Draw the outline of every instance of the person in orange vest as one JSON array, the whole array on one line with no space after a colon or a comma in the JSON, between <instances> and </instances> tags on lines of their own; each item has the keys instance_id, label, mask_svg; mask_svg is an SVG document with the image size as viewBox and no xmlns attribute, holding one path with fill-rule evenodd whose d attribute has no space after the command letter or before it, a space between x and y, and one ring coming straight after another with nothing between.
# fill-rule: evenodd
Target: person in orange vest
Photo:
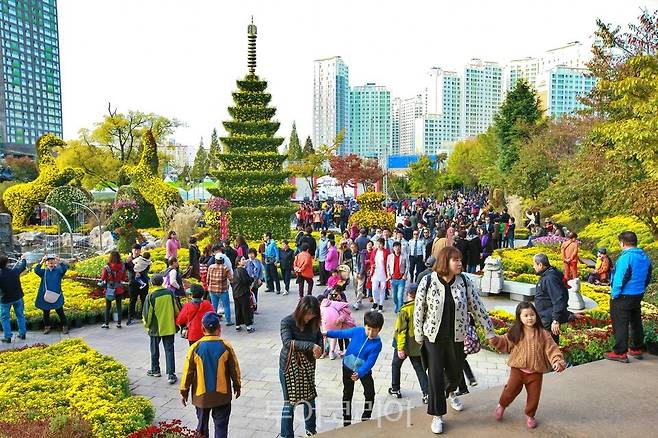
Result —
<instances>
[{"instance_id":1,"label":"person in orange vest","mask_svg":"<svg viewBox=\"0 0 658 438\"><path fill-rule=\"evenodd\" d=\"M562 243L561 248L561 254L564 265L564 279L567 281L578 277L577 264L579 260L577 234L574 232L570 232L568 236L569 240Z\"/></svg>"}]
</instances>

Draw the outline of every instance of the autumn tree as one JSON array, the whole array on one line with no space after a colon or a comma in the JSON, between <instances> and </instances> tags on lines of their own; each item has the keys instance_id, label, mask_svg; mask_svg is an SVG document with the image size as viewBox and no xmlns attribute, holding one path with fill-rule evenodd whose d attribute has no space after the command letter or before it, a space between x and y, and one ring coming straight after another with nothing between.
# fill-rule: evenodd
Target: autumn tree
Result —
<instances>
[{"instance_id":1,"label":"autumn tree","mask_svg":"<svg viewBox=\"0 0 658 438\"><path fill-rule=\"evenodd\" d=\"M287 167L288 172L295 176L303 178L307 183L311 192L313 200L315 198L316 190L315 183L317 178L328 174L326 167L326 163L335 154L343 140L344 136L344 131L340 131L331 146L325 145L321 145L316 152L315 150L296 161L289 161ZM312 150L312 145L309 137L304 148L306 154L308 144Z\"/></svg>"},{"instance_id":2,"label":"autumn tree","mask_svg":"<svg viewBox=\"0 0 658 438\"><path fill-rule=\"evenodd\" d=\"M15 181L20 182L28 182L37 178L38 172L35 161L29 157L18 157L8 156L5 160L5 165L10 169Z\"/></svg>"},{"instance_id":3,"label":"autumn tree","mask_svg":"<svg viewBox=\"0 0 658 438\"><path fill-rule=\"evenodd\" d=\"M355 154L351 154L347 155L332 155L329 160L331 170L330 171L331 176L336 179L342 190L343 196L345 196L345 187L355 187L358 182L357 178L362 166L362 161L360 157Z\"/></svg>"},{"instance_id":4,"label":"autumn tree","mask_svg":"<svg viewBox=\"0 0 658 438\"><path fill-rule=\"evenodd\" d=\"M362 184L364 191L372 188L385 177L385 173L376 158L372 158L362 160L362 163L357 175L358 182Z\"/></svg>"}]
</instances>

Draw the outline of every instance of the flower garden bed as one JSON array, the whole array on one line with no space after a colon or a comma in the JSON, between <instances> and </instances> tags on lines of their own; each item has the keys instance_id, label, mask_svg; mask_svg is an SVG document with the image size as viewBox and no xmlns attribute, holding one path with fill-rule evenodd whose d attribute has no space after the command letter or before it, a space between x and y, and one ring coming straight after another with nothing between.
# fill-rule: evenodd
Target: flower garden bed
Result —
<instances>
[{"instance_id":1,"label":"flower garden bed","mask_svg":"<svg viewBox=\"0 0 658 438\"><path fill-rule=\"evenodd\" d=\"M78 262L75 266L68 270L62 284L65 301L64 308L68 319L73 327L100 322L103 317L105 307L103 291L97 286L96 282L100 277L101 271L107 263L109 255L101 255ZM35 307L36 294L41 280L31 269L21 277L24 294L25 312L29 330L39 330L42 326L42 312ZM165 271L166 267L164 259L165 253L165 248L157 248L150 251L153 263L151 267L152 273ZM184 268L189 262L189 254L187 249L181 248L179 252L179 260ZM12 311L12 324L15 324L15 316ZM52 315L53 321L58 321L57 315ZM129 306L123 306L124 314Z\"/></svg>"},{"instance_id":2,"label":"flower garden bed","mask_svg":"<svg viewBox=\"0 0 658 438\"><path fill-rule=\"evenodd\" d=\"M58 417L78 416L91 425L93 436L101 438L123 437L150 424L154 416L153 406L146 398L130 395L126 368L114 359L96 352L80 339L69 339L50 346L38 345L19 350L10 350L0 354L0 366L3 376L0 386L0 407L3 423L49 420Z\"/></svg>"}]
</instances>

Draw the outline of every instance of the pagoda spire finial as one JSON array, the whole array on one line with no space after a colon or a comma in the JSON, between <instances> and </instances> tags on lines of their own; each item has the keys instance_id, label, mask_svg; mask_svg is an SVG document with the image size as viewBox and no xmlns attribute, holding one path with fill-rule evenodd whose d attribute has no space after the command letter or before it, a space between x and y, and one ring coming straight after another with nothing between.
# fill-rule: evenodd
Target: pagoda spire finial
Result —
<instances>
[{"instance_id":1,"label":"pagoda spire finial","mask_svg":"<svg viewBox=\"0 0 658 438\"><path fill-rule=\"evenodd\" d=\"M257 27L253 23L253 14L251 18L251 23L248 27L248 70L250 75L255 75L256 63L256 49Z\"/></svg>"}]
</instances>

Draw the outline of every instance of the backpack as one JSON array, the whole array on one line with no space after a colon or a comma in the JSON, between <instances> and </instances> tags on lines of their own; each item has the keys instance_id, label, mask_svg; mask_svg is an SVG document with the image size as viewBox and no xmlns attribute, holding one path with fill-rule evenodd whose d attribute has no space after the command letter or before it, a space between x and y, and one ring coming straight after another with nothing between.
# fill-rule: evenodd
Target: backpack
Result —
<instances>
[{"instance_id":1,"label":"backpack","mask_svg":"<svg viewBox=\"0 0 658 438\"><path fill-rule=\"evenodd\" d=\"M105 285L105 295L107 300L114 300L117 294L116 291L118 288L122 286L122 282L115 279L120 275L117 274L123 274L125 269L123 265L118 271L113 271L108 264L104 268L108 274L108 278ZM120 276L123 277L123 275Z\"/></svg>"},{"instance_id":2,"label":"backpack","mask_svg":"<svg viewBox=\"0 0 658 438\"><path fill-rule=\"evenodd\" d=\"M179 282L180 288L176 288L171 285L169 275L172 269L173 268L169 268L165 271L164 276L164 286L168 289L173 292L175 296L181 297L186 295L182 286L182 278L179 273L178 275L177 273L177 280L181 279L180 280Z\"/></svg>"}]
</instances>

